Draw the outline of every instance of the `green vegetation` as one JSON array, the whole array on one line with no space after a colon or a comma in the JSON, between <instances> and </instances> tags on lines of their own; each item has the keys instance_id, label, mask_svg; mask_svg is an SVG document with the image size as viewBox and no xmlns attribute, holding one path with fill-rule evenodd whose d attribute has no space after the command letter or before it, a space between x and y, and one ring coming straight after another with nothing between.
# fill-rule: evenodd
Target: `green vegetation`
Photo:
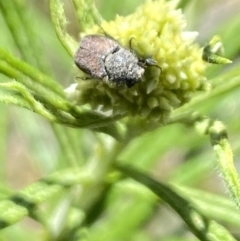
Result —
<instances>
[{"instance_id":1,"label":"green vegetation","mask_svg":"<svg viewBox=\"0 0 240 241\"><path fill-rule=\"evenodd\" d=\"M223 1L170 1L158 0L154 2L141 0L119 1L65 0L54 0L42 1L12 0L0 2L0 163L0 241L31 240L40 241L183 241L187 240L220 241L240 240L240 183L237 169L240 150L239 91L240 81L239 42L240 20L236 10L239 5L236 0L232 7ZM101 33L100 25L125 47L133 37L133 48L140 57L150 55L161 65L162 73L156 68L147 69L143 80L130 89L123 89L122 94L126 99L117 105L116 87L102 81L80 79L83 74L74 64L73 56L77 48L80 37L90 33ZM97 104L103 104L103 109L113 111L106 116L104 112L96 112ZM170 81L175 73L181 72L174 88ZM228 7L231 14L222 14L223 9ZM130 24L136 24L143 23L142 30ZM194 31L199 31L198 39L194 40ZM175 6L182 8L182 13L174 10ZM211 14L220 21L211 21ZM159 14L154 4L161 6ZM127 16L115 19L116 14ZM70 87L73 83L78 84L77 88ZM133 100L138 95L137 105ZM150 99L148 90L153 91ZM206 61L217 64L203 62L201 56ZM185 30L185 18L188 24ZM123 109L128 102L128 109ZM187 44L184 37L188 36Z\"/></svg>"}]
</instances>

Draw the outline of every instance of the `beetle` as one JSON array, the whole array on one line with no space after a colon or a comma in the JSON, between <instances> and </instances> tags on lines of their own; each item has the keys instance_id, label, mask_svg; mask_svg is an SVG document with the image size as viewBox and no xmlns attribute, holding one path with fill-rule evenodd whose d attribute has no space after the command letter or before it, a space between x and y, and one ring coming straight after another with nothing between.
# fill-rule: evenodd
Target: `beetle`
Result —
<instances>
[{"instance_id":1,"label":"beetle","mask_svg":"<svg viewBox=\"0 0 240 241\"><path fill-rule=\"evenodd\" d=\"M145 67L150 66L158 66L155 60L151 58L142 59L137 57L135 53L128 49L121 46L118 42L108 35L104 36L95 34L91 35L88 35L82 38L80 42L80 45L76 52L74 56L74 60L79 69L94 78L99 79L109 80L119 85L126 83L127 87L131 87L140 80L143 76L145 71Z\"/></svg>"}]
</instances>

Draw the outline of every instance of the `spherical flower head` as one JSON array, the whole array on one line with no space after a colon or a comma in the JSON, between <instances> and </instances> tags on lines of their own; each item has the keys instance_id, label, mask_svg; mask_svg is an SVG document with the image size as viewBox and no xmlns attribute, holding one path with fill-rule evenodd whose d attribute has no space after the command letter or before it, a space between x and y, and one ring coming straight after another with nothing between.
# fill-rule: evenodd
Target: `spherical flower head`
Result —
<instances>
[{"instance_id":1,"label":"spherical flower head","mask_svg":"<svg viewBox=\"0 0 240 241\"><path fill-rule=\"evenodd\" d=\"M77 102L80 104L90 104L94 110L106 111L110 110L112 115L119 114L125 114L129 116L137 116L163 123L166 123L172 110L188 102L194 92L201 89L205 82L205 72L206 64L202 59L202 51L198 45L193 42L196 36L196 32L188 32L183 30L186 26L186 21L180 9L176 9L177 1L156 0L158 1L148 0L133 13L127 16L117 16L115 20L109 22L105 21L101 22L101 27L97 25L83 33L81 37L91 34L111 35L119 44L125 48L131 48L139 58L151 58L157 61L157 66L146 67L142 79L129 89L126 85L119 86L114 84L110 81L94 80L80 80L76 89L79 91Z\"/></svg>"}]
</instances>

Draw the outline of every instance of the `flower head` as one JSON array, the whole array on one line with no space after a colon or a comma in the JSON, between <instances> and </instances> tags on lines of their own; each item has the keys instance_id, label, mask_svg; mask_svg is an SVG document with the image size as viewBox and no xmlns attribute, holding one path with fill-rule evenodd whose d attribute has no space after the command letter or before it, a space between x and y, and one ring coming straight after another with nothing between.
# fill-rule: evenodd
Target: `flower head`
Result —
<instances>
[{"instance_id":1,"label":"flower head","mask_svg":"<svg viewBox=\"0 0 240 241\"><path fill-rule=\"evenodd\" d=\"M153 58L161 68L154 66L146 67L144 75L140 82L129 88L126 86L118 86L108 82L99 80L80 80L76 88L79 92L77 99L78 104L85 104L89 103L95 110L107 111L111 110L113 115L118 114L125 114L134 116L138 116L163 123L167 121L172 109L176 108L187 102L195 91L201 89L205 81L205 72L206 64L202 59L202 51L196 43L193 43L197 33L184 31L186 25L186 21L180 9L176 9L177 2L173 1L157 0L159 1L147 0L144 4L137 9L134 13L127 16L117 16L115 20L108 22L104 20L101 24L101 28L97 25L81 34L82 37L90 34L100 34L104 35L103 31L117 40L120 44L126 48L130 48L136 53L139 58Z\"/></svg>"}]
</instances>

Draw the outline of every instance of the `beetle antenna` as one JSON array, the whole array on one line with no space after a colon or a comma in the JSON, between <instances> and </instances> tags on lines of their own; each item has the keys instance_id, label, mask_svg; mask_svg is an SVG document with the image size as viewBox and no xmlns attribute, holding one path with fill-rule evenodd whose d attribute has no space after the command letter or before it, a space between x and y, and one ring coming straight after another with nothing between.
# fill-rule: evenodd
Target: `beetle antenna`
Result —
<instances>
[{"instance_id":1,"label":"beetle antenna","mask_svg":"<svg viewBox=\"0 0 240 241\"><path fill-rule=\"evenodd\" d=\"M162 68L160 67L155 59L151 58L147 58L143 59L143 58L138 61L142 64L143 67L149 67L153 66L159 68L162 73Z\"/></svg>"},{"instance_id":2,"label":"beetle antenna","mask_svg":"<svg viewBox=\"0 0 240 241\"><path fill-rule=\"evenodd\" d=\"M117 42L119 42L117 40L104 30L104 28L99 24L97 24L98 26L102 31L105 36Z\"/></svg>"}]
</instances>

